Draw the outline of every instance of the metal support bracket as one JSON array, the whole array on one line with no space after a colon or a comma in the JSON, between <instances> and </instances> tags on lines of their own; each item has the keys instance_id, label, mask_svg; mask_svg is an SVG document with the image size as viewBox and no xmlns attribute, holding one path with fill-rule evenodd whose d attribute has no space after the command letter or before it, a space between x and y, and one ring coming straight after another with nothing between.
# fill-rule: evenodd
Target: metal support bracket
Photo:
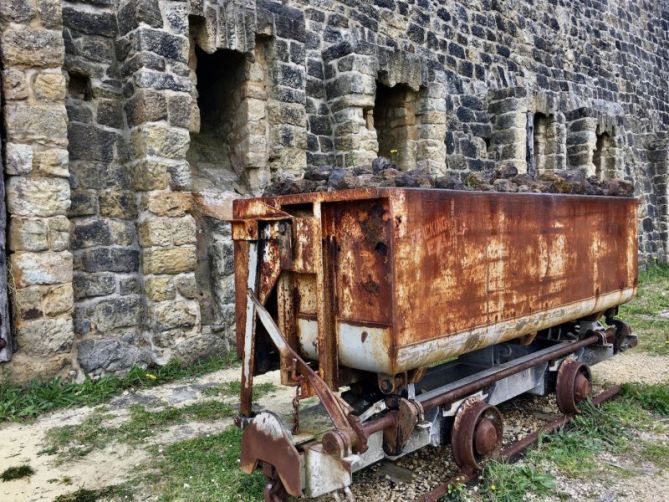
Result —
<instances>
[{"instance_id":1,"label":"metal support bracket","mask_svg":"<svg viewBox=\"0 0 669 502\"><path fill-rule=\"evenodd\" d=\"M342 448L337 448L337 453L347 454L349 449L359 454L367 450L367 439L362 428L359 418L352 414L352 408L331 390L323 380L300 356L286 341L272 317L256 297L250 288L247 293L249 299L255 306L255 312L275 345L279 351L282 357L290 358L294 361L296 370L307 379L311 387L319 398L333 423L337 436L343 440Z\"/></svg>"}]
</instances>

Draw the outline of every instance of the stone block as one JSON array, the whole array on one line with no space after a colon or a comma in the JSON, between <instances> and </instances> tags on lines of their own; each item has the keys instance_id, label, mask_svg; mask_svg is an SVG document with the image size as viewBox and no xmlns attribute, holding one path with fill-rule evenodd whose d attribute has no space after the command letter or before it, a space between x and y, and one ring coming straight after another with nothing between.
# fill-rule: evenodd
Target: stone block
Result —
<instances>
[{"instance_id":1,"label":"stone block","mask_svg":"<svg viewBox=\"0 0 669 502\"><path fill-rule=\"evenodd\" d=\"M64 76L60 71L56 73L40 73L35 76L32 86L35 99L46 101L62 102L65 98L65 93L66 85Z\"/></svg>"},{"instance_id":2,"label":"stone block","mask_svg":"<svg viewBox=\"0 0 669 502\"><path fill-rule=\"evenodd\" d=\"M134 249L113 247L115 248L100 248L88 249L82 252L77 255L77 269L87 272L121 272L126 273L133 272L137 272L139 268L139 251Z\"/></svg>"},{"instance_id":3,"label":"stone block","mask_svg":"<svg viewBox=\"0 0 669 502\"><path fill-rule=\"evenodd\" d=\"M139 242L143 247L158 246L170 246L172 243L172 231L171 218L149 217L151 218L144 219L139 225Z\"/></svg>"},{"instance_id":4,"label":"stone block","mask_svg":"<svg viewBox=\"0 0 669 502\"><path fill-rule=\"evenodd\" d=\"M145 249L143 255L143 270L144 274L175 274L193 271L197 263L197 259L195 246L179 246L181 247L153 248Z\"/></svg>"},{"instance_id":5,"label":"stone block","mask_svg":"<svg viewBox=\"0 0 669 502\"><path fill-rule=\"evenodd\" d=\"M69 249L70 245L70 236L71 224L69 219L65 216L57 216L48 219L48 237L49 249L53 251L61 251Z\"/></svg>"},{"instance_id":6,"label":"stone block","mask_svg":"<svg viewBox=\"0 0 669 502\"><path fill-rule=\"evenodd\" d=\"M167 119L167 101L164 93L152 90L140 89L125 103L124 107L129 127L133 127L145 123L159 121Z\"/></svg>"},{"instance_id":7,"label":"stone block","mask_svg":"<svg viewBox=\"0 0 669 502\"><path fill-rule=\"evenodd\" d=\"M9 214L24 216L50 216L62 214L66 214L70 204L70 187L67 179L57 178L28 178L20 176L12 176L7 181L7 202Z\"/></svg>"},{"instance_id":8,"label":"stone block","mask_svg":"<svg viewBox=\"0 0 669 502\"><path fill-rule=\"evenodd\" d=\"M61 0L37 0L37 9L43 26L51 29L56 28L62 30L62 19Z\"/></svg>"},{"instance_id":9,"label":"stone block","mask_svg":"<svg viewBox=\"0 0 669 502\"><path fill-rule=\"evenodd\" d=\"M110 219L108 223L111 235L111 240L116 245L129 246L134 245L136 233L134 221L126 221Z\"/></svg>"},{"instance_id":10,"label":"stone block","mask_svg":"<svg viewBox=\"0 0 669 502\"><path fill-rule=\"evenodd\" d=\"M143 247L158 246L168 246L173 245L178 246L186 244L194 244L196 239L196 232L195 221L192 216L186 216L179 218L153 217L146 218L139 224L139 237L140 243Z\"/></svg>"},{"instance_id":11,"label":"stone block","mask_svg":"<svg viewBox=\"0 0 669 502\"><path fill-rule=\"evenodd\" d=\"M34 155L34 169L40 174L45 176L62 177L69 177L69 171L68 164L69 158L68 151L64 149L49 149L47 150L37 151Z\"/></svg>"},{"instance_id":12,"label":"stone block","mask_svg":"<svg viewBox=\"0 0 669 502\"><path fill-rule=\"evenodd\" d=\"M75 307L74 325L77 333L84 335L90 333L104 334L119 328L139 325L142 319L143 309L141 297L137 296L123 296L119 297L109 297L92 304L88 303L84 304L80 304Z\"/></svg>"},{"instance_id":13,"label":"stone block","mask_svg":"<svg viewBox=\"0 0 669 502\"><path fill-rule=\"evenodd\" d=\"M73 285L74 297L78 300L101 296L106 296L115 292L116 287L116 283L114 275L110 273L94 274L75 272L73 280Z\"/></svg>"},{"instance_id":14,"label":"stone block","mask_svg":"<svg viewBox=\"0 0 669 502\"><path fill-rule=\"evenodd\" d=\"M119 9L117 15L119 31L124 35L140 26L142 22L150 26L158 28L163 25L163 23L158 0L131 0L122 4Z\"/></svg>"},{"instance_id":15,"label":"stone block","mask_svg":"<svg viewBox=\"0 0 669 502\"><path fill-rule=\"evenodd\" d=\"M133 74L133 84L139 88L150 88L160 90L169 90L181 92L192 92L193 84L190 79L168 73L141 68Z\"/></svg>"},{"instance_id":16,"label":"stone block","mask_svg":"<svg viewBox=\"0 0 669 502\"><path fill-rule=\"evenodd\" d=\"M172 128L156 124L145 124L132 130L130 143L132 152L135 158L139 158L146 155L164 157L170 159L185 159L186 154L190 143L190 137L188 131L184 129Z\"/></svg>"},{"instance_id":17,"label":"stone block","mask_svg":"<svg viewBox=\"0 0 669 502\"><path fill-rule=\"evenodd\" d=\"M132 166L133 174L133 188L139 191L163 190L169 187L169 178L168 165L163 162L157 161L153 159L143 159Z\"/></svg>"},{"instance_id":18,"label":"stone block","mask_svg":"<svg viewBox=\"0 0 669 502\"><path fill-rule=\"evenodd\" d=\"M142 210L147 210L159 216L169 216L173 217L182 216L192 211L193 203L193 199L192 194L184 192L150 192L142 196L141 204Z\"/></svg>"},{"instance_id":19,"label":"stone block","mask_svg":"<svg viewBox=\"0 0 669 502\"><path fill-rule=\"evenodd\" d=\"M152 52L167 59L187 63L189 50L189 40L185 37L173 35L165 31L153 29L145 27L140 27L134 34L134 38L135 50Z\"/></svg>"},{"instance_id":20,"label":"stone block","mask_svg":"<svg viewBox=\"0 0 669 502\"><path fill-rule=\"evenodd\" d=\"M40 253L28 252L19 252L13 253L10 257L10 261L11 271L17 288L21 288L34 285L43 285L67 283L72 281L73 273L73 261L70 251L54 252L49 251Z\"/></svg>"},{"instance_id":21,"label":"stone block","mask_svg":"<svg viewBox=\"0 0 669 502\"><path fill-rule=\"evenodd\" d=\"M96 118L97 123L103 125L113 128L120 129L124 129L123 109L120 102L114 99L106 100L98 100Z\"/></svg>"},{"instance_id":22,"label":"stone block","mask_svg":"<svg viewBox=\"0 0 669 502\"><path fill-rule=\"evenodd\" d=\"M197 104L190 94L180 93L170 94L168 101L169 121L172 126L186 129L192 133L197 133L200 129L200 113Z\"/></svg>"},{"instance_id":23,"label":"stone block","mask_svg":"<svg viewBox=\"0 0 669 502\"><path fill-rule=\"evenodd\" d=\"M29 141L41 144L51 144L67 148L67 137L65 133L67 126L67 116L64 104L35 104L28 106L22 103L18 104L8 103L5 107L5 116L7 140L11 142L24 142Z\"/></svg>"},{"instance_id":24,"label":"stone block","mask_svg":"<svg viewBox=\"0 0 669 502\"><path fill-rule=\"evenodd\" d=\"M47 67L59 68L63 65L64 47L62 32L55 30L47 30L22 26L20 27L6 29L2 35L0 46L0 53L2 57L3 66L7 68L15 66L23 66L32 68Z\"/></svg>"},{"instance_id":25,"label":"stone block","mask_svg":"<svg viewBox=\"0 0 669 502\"><path fill-rule=\"evenodd\" d=\"M40 285L21 289L17 289L14 293L14 301L12 302L14 319L15 323L20 324L22 321L38 319L44 316L42 300L42 293Z\"/></svg>"},{"instance_id":26,"label":"stone block","mask_svg":"<svg viewBox=\"0 0 669 502\"><path fill-rule=\"evenodd\" d=\"M76 190L71 192L71 205L68 211L68 215L69 217L96 215L98 209L97 192L93 190Z\"/></svg>"},{"instance_id":27,"label":"stone block","mask_svg":"<svg viewBox=\"0 0 669 502\"><path fill-rule=\"evenodd\" d=\"M25 73L15 68L9 68L2 71L2 86L5 98L8 102L22 100L26 99L29 95L29 87L28 87Z\"/></svg>"},{"instance_id":28,"label":"stone block","mask_svg":"<svg viewBox=\"0 0 669 502\"><path fill-rule=\"evenodd\" d=\"M30 145L14 143L6 143L6 158L5 173L9 175L19 175L28 174L32 171L33 165L33 150Z\"/></svg>"},{"instance_id":29,"label":"stone block","mask_svg":"<svg viewBox=\"0 0 669 502\"><path fill-rule=\"evenodd\" d=\"M116 15L111 11L101 10L97 9L93 10L86 10L75 7L65 6L62 10L63 24L67 27L74 29L78 32L109 37L114 37L117 33L117 28Z\"/></svg>"},{"instance_id":30,"label":"stone block","mask_svg":"<svg viewBox=\"0 0 669 502\"><path fill-rule=\"evenodd\" d=\"M17 323L16 330L16 337L19 347L28 354L43 357L62 352L69 351L74 340L72 317L68 315L64 315L56 318L43 318Z\"/></svg>"},{"instance_id":31,"label":"stone block","mask_svg":"<svg viewBox=\"0 0 669 502\"><path fill-rule=\"evenodd\" d=\"M31 2L24 0L4 0L0 4L0 22L2 25L11 23L26 24L35 16L35 9Z\"/></svg>"},{"instance_id":32,"label":"stone block","mask_svg":"<svg viewBox=\"0 0 669 502\"><path fill-rule=\"evenodd\" d=\"M137 215L137 210L135 196L135 192L113 189L107 189L99 193L99 200L100 214L106 217L124 219L134 219Z\"/></svg>"},{"instance_id":33,"label":"stone block","mask_svg":"<svg viewBox=\"0 0 669 502\"><path fill-rule=\"evenodd\" d=\"M100 246L107 246L112 244L111 236L107 222L104 220L93 220L95 221L75 222L72 234L72 249L79 249Z\"/></svg>"},{"instance_id":34,"label":"stone block","mask_svg":"<svg viewBox=\"0 0 669 502\"><path fill-rule=\"evenodd\" d=\"M141 286L139 278L135 277L127 277L119 281L119 291L121 295L141 294Z\"/></svg>"},{"instance_id":35,"label":"stone block","mask_svg":"<svg viewBox=\"0 0 669 502\"><path fill-rule=\"evenodd\" d=\"M190 299L196 299L199 295L199 291L195 275L196 274L190 273L177 276L174 281L178 292L184 297Z\"/></svg>"},{"instance_id":36,"label":"stone block","mask_svg":"<svg viewBox=\"0 0 669 502\"><path fill-rule=\"evenodd\" d=\"M149 318L152 325L157 331L164 331L177 328L191 328L196 325L198 318L198 309L197 304L193 302L177 301L168 301L154 304L149 307Z\"/></svg>"},{"instance_id":37,"label":"stone block","mask_svg":"<svg viewBox=\"0 0 669 502\"><path fill-rule=\"evenodd\" d=\"M78 344L77 357L79 364L84 371L89 374L93 373L114 372L126 370L131 367L145 367L152 362L151 353L149 348L141 348L122 340L114 339L92 340L85 340Z\"/></svg>"},{"instance_id":38,"label":"stone block","mask_svg":"<svg viewBox=\"0 0 669 502\"><path fill-rule=\"evenodd\" d=\"M173 279L171 276L152 276L145 279L145 290L146 294L150 300L158 302L169 300L173 300L175 297L175 287Z\"/></svg>"},{"instance_id":39,"label":"stone block","mask_svg":"<svg viewBox=\"0 0 669 502\"><path fill-rule=\"evenodd\" d=\"M169 185L172 190L177 191L192 191L192 177L190 164L186 161L185 161L171 163L168 167L169 179Z\"/></svg>"},{"instance_id":40,"label":"stone block","mask_svg":"<svg viewBox=\"0 0 669 502\"><path fill-rule=\"evenodd\" d=\"M44 251L48 249L48 242L47 238L48 228L46 221L41 219L33 219L17 217L12 215L10 219L8 244L11 251Z\"/></svg>"},{"instance_id":41,"label":"stone block","mask_svg":"<svg viewBox=\"0 0 669 502\"><path fill-rule=\"evenodd\" d=\"M194 218L189 215L181 218L173 218L170 222L172 237L172 241L174 245L179 246L186 244L194 244L196 241L196 224Z\"/></svg>"},{"instance_id":42,"label":"stone block","mask_svg":"<svg viewBox=\"0 0 669 502\"><path fill-rule=\"evenodd\" d=\"M50 287L47 287L43 293L43 310L46 315L50 317L54 317L63 314L71 314L73 307L73 287L71 283L67 283Z\"/></svg>"},{"instance_id":43,"label":"stone block","mask_svg":"<svg viewBox=\"0 0 669 502\"><path fill-rule=\"evenodd\" d=\"M73 123L69 123L67 128L69 143L70 158L73 160L77 159L93 161L109 162L113 160L114 156L114 146L119 136L117 133L97 127L91 124Z\"/></svg>"}]
</instances>

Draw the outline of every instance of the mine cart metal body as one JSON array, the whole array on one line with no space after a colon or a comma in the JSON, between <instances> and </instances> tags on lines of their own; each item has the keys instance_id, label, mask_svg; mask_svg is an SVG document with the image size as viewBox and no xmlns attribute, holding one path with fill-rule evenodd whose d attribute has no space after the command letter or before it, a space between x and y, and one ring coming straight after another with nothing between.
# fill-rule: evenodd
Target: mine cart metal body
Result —
<instances>
[{"instance_id":1,"label":"mine cart metal body","mask_svg":"<svg viewBox=\"0 0 669 502\"><path fill-rule=\"evenodd\" d=\"M598 321L603 315L612 322L616 307L632 299L637 285L637 200L629 198L391 188L374 188L236 200L233 207L234 223L237 347L243 363L241 415L252 417L251 390L253 375L280 368L283 384L300 386L302 396L317 394L339 430L341 438L326 437L320 444L349 474L364 462L351 456L362 455L382 431L385 456L405 454L417 432L415 424L400 443L388 446L388 426L400 437L395 423L368 434L363 430L371 412L356 412L334 391L348 387L369 400L376 392L419 404L420 382L432 382L422 388L436 406L454 405L447 400L433 399L441 388L473 373L469 370L456 371L450 362L438 377L435 368L452 359L493 359L479 368L496 368L502 346L512 347L515 357L530 357L561 344L578 341L597 331L603 332L600 348L615 342ZM314 490L313 481L295 478L288 493L313 494L346 486L345 481L333 481ZM530 375L536 368L525 369L526 380L510 396L536 388L549 369ZM403 413L400 405L385 404L379 416ZM247 452L247 462L271 464L269 459ZM418 424L426 421L424 409L412 412ZM419 443L434 443L434 427ZM273 471L285 485L285 467ZM311 471L303 466L309 455L301 459L302 479ZM306 453L295 446L297 457ZM257 425L250 417L244 423Z\"/></svg>"}]
</instances>

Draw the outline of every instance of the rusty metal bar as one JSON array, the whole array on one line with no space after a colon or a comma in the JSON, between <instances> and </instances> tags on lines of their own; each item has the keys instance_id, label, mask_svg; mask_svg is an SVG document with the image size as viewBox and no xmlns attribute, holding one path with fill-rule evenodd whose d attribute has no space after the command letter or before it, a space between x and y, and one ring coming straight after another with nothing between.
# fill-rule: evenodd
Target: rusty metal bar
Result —
<instances>
[{"instance_id":1,"label":"rusty metal bar","mask_svg":"<svg viewBox=\"0 0 669 502\"><path fill-rule=\"evenodd\" d=\"M540 364L571 354L583 348L597 343L600 339L596 334L579 341L560 345L536 357L525 360L517 364L504 367L487 376L444 393L422 401L418 399L425 411L441 405L450 403L474 393L498 381ZM384 429L395 425L398 413L391 411L378 419L365 423L363 428L367 436Z\"/></svg>"},{"instance_id":2,"label":"rusty metal bar","mask_svg":"<svg viewBox=\"0 0 669 502\"><path fill-rule=\"evenodd\" d=\"M468 484L476 478L477 472L471 471L462 471L448 479L446 482L437 486L431 491L416 498L413 502L438 502L443 496L447 494L450 486L456 484Z\"/></svg>"},{"instance_id":3,"label":"rusty metal bar","mask_svg":"<svg viewBox=\"0 0 669 502\"><path fill-rule=\"evenodd\" d=\"M445 393L420 402L425 410L426 410L458 400L476 392L498 381L540 364L571 354L583 348L594 344L600 341L600 336L594 335L582 340L557 347L553 350L546 351L542 355L529 359L517 364L501 368L497 371L473 382L469 383Z\"/></svg>"},{"instance_id":4,"label":"rusty metal bar","mask_svg":"<svg viewBox=\"0 0 669 502\"><path fill-rule=\"evenodd\" d=\"M508 446L500 452L500 457L506 461L512 460L537 441L541 434L548 434L569 424L575 415L565 415L543 426L538 430L530 434ZM476 479L477 472L469 470L470 471L462 471L436 487L431 491L415 499L414 502L437 502L447 493L450 486L455 483L462 484L466 484ZM616 386L604 391L592 398L592 402L596 405L600 405L604 402L616 396L621 390L621 386Z\"/></svg>"}]
</instances>

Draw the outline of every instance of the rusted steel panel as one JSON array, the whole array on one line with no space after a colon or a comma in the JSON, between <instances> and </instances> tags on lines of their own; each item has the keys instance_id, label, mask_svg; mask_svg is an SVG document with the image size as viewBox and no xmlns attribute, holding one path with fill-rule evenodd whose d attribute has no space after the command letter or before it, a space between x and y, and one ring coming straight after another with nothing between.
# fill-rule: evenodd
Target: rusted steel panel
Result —
<instances>
[{"instance_id":1,"label":"rusted steel panel","mask_svg":"<svg viewBox=\"0 0 669 502\"><path fill-rule=\"evenodd\" d=\"M290 218L293 234L293 270L307 271L312 261L315 275L297 274L293 283L298 347L318 361L321 374L331 387L336 385L338 364L380 373L394 374L586 316L628 301L635 291L637 274L636 200L623 198L388 188L376 188L327 193L299 194L268 199L235 201L235 219L261 217ZM243 314L238 313L238 329L243 326ZM242 252L236 270L245 266Z\"/></svg>"},{"instance_id":2,"label":"rusted steel panel","mask_svg":"<svg viewBox=\"0 0 669 502\"><path fill-rule=\"evenodd\" d=\"M487 345L484 330L475 335L473 329L525 318L537 313L575 306L591 300L592 309L606 308L596 303L599 298L613 296L603 304L616 302L614 294L636 288L637 269L636 222L636 203L633 199L523 194L477 193L429 190L406 190L391 199L396 220L395 263L396 302L395 333L398 348L471 331L458 351L463 353Z\"/></svg>"},{"instance_id":3,"label":"rusted steel panel","mask_svg":"<svg viewBox=\"0 0 669 502\"><path fill-rule=\"evenodd\" d=\"M336 297L336 314L338 319L356 323L376 323L388 326L392 321L392 293L390 268L391 260L390 251L391 229L387 198L328 204L324 207L323 216L325 221L326 237L334 240L335 250L335 265L334 286Z\"/></svg>"}]
</instances>

